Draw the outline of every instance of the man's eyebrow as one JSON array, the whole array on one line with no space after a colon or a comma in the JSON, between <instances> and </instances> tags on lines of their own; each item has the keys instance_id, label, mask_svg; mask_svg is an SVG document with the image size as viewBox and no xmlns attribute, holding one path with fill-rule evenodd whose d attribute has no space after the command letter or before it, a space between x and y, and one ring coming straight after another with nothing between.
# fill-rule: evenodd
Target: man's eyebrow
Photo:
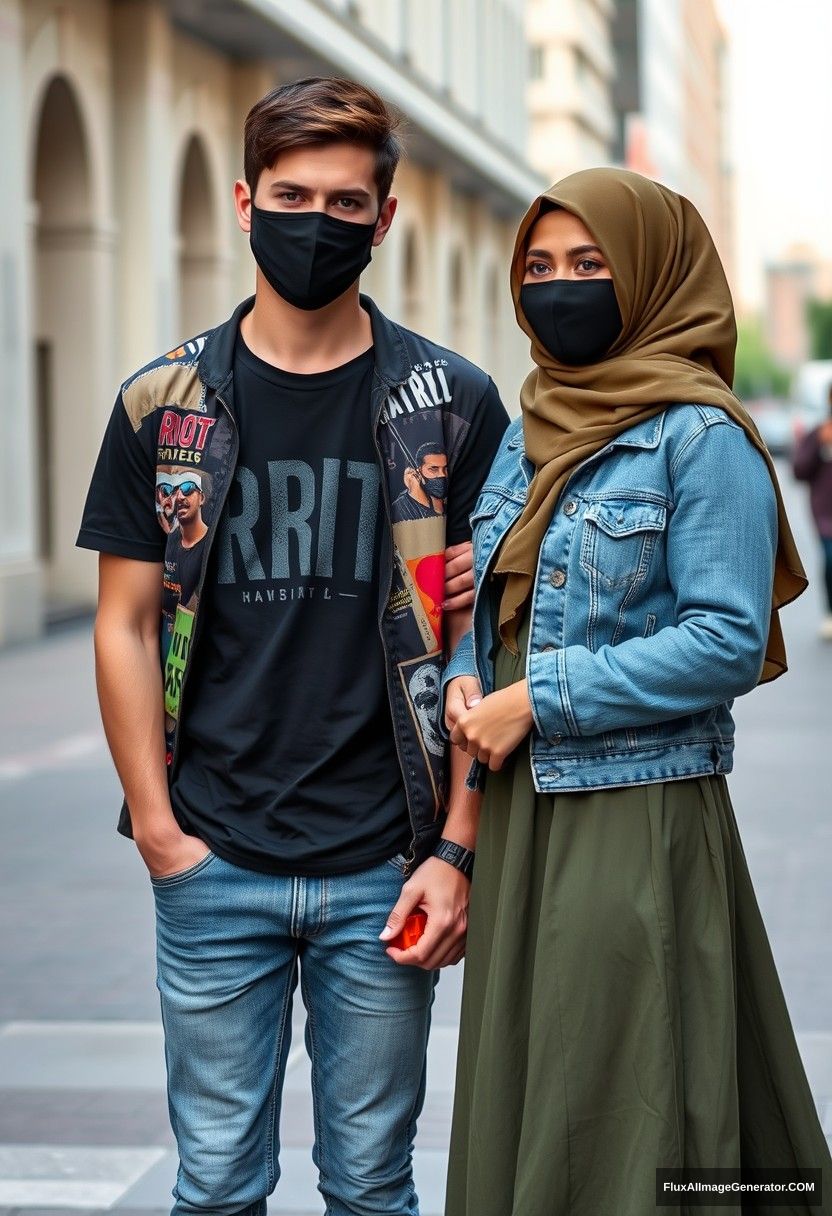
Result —
<instances>
[{"instance_id":1,"label":"man's eyebrow","mask_svg":"<svg viewBox=\"0 0 832 1216\"><path fill-rule=\"evenodd\" d=\"M571 257L579 255L593 252L603 256L601 249L595 245L588 244L573 247L567 250L567 257ZM533 256L537 257L550 258L552 257L551 251L543 249L529 249L526 256L529 257Z\"/></svg>"},{"instance_id":2,"label":"man's eyebrow","mask_svg":"<svg viewBox=\"0 0 832 1216\"><path fill-rule=\"evenodd\" d=\"M369 191L360 186L351 186L329 191L327 195L331 198L337 198L347 196L369 199L372 197ZM284 190L302 194L311 194L311 188L289 180L281 179L271 183L270 190Z\"/></svg>"},{"instance_id":3,"label":"man's eyebrow","mask_svg":"<svg viewBox=\"0 0 832 1216\"><path fill-rule=\"evenodd\" d=\"M342 197L346 196L357 197L368 199L372 197L370 192L361 187L356 186L354 187L347 187L330 191L329 194L330 197Z\"/></svg>"}]
</instances>

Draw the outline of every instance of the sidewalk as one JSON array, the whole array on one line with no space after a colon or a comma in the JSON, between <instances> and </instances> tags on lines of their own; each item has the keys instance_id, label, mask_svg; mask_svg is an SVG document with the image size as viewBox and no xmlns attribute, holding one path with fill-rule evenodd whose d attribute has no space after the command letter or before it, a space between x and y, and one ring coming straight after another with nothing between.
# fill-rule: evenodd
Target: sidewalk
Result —
<instances>
[{"instance_id":1,"label":"sidewalk","mask_svg":"<svg viewBox=\"0 0 832 1216\"><path fill-rule=\"evenodd\" d=\"M126 1212L168 1212L177 1158L167 1125L161 1026L150 1022L12 1022L0 1029L0 1206L1 1212L53 1207L91 1212L103 1209L125 1216ZM281 1123L281 1162L283 1174L268 1211L281 1216L319 1215L322 1209L310 1152L313 1137L308 1060L303 1043L303 1018L296 1013ZM429 1056L430 1087L420 1127L416 1169L423 1216L439 1216L442 1210L457 1028L439 1023L433 1031ZM458 983L448 982L454 1004Z\"/></svg>"}]
</instances>

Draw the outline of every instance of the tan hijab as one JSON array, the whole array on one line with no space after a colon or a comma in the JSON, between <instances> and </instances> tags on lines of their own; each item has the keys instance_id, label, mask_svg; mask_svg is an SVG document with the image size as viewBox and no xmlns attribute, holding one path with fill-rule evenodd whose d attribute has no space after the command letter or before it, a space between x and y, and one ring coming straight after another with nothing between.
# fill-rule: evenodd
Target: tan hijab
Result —
<instances>
[{"instance_id":1,"label":"tan hijab","mask_svg":"<svg viewBox=\"0 0 832 1216\"><path fill-rule=\"evenodd\" d=\"M779 533L770 631L760 683L776 678L788 668L777 610L801 594L808 584L789 525L772 461L751 419L729 387L733 379L736 327L730 293L718 254L701 216L687 199L643 176L626 170L599 168L576 173L562 180L534 202L519 226L511 269L511 287L518 324L529 337L535 367L522 385L521 396L526 454L537 470L528 490L526 506L502 546L494 572L507 576L500 606L500 636L515 650L518 623L532 590L539 551L564 485L574 469L615 437L677 402L717 405L739 424L766 460L777 495ZM602 361L578 368L559 363L540 345L521 310L520 297L528 235L547 198L575 215L586 225L607 260L623 322L623 331Z\"/></svg>"}]
</instances>

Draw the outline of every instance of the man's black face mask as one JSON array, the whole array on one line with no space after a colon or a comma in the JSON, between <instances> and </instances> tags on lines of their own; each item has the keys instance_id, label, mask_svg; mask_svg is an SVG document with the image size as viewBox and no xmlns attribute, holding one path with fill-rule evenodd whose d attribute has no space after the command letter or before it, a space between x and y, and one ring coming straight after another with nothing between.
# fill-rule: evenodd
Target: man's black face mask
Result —
<instances>
[{"instance_id":1,"label":"man's black face mask","mask_svg":"<svg viewBox=\"0 0 832 1216\"><path fill-rule=\"evenodd\" d=\"M596 362L604 355L622 331L623 324L611 279L575 280L552 279L547 281L522 285L520 293L520 305L529 324L541 344L557 361L569 366L578 366Z\"/></svg>"},{"instance_id":2,"label":"man's black face mask","mask_svg":"<svg viewBox=\"0 0 832 1216\"><path fill-rule=\"evenodd\" d=\"M353 223L317 211L291 212L263 210L252 203L250 245L256 262L273 289L290 304L304 310L320 309L333 302L355 282L369 263L377 221L370 224Z\"/></svg>"}]
</instances>

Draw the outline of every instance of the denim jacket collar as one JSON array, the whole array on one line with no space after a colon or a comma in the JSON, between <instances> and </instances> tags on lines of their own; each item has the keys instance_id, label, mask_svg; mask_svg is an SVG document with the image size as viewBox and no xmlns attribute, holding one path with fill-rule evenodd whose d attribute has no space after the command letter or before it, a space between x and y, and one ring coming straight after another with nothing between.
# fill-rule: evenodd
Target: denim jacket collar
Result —
<instances>
[{"instance_id":1,"label":"denim jacket collar","mask_svg":"<svg viewBox=\"0 0 832 1216\"><path fill-rule=\"evenodd\" d=\"M634 426L628 431L610 441L603 450L605 452L617 447L629 447L645 449L655 449L660 445L664 425L665 411L658 415ZM521 426L517 432L507 444L508 450L514 450L523 446L524 440L523 430Z\"/></svg>"}]
</instances>

